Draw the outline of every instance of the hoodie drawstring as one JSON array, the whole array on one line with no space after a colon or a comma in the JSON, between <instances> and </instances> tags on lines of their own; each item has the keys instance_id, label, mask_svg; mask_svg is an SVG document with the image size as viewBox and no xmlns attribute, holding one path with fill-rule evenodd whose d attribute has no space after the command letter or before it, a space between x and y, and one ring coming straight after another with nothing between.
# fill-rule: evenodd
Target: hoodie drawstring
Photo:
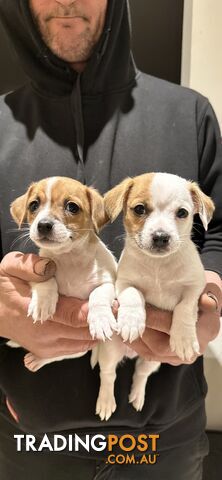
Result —
<instances>
[{"instance_id":1,"label":"hoodie drawstring","mask_svg":"<svg viewBox=\"0 0 222 480\"><path fill-rule=\"evenodd\" d=\"M83 112L82 108L81 87L81 74L78 74L77 79L75 83L71 97L71 109L73 114L76 134L77 153L78 165L78 169L77 174L78 176L77 180L78 180L84 183L84 131Z\"/></svg>"}]
</instances>

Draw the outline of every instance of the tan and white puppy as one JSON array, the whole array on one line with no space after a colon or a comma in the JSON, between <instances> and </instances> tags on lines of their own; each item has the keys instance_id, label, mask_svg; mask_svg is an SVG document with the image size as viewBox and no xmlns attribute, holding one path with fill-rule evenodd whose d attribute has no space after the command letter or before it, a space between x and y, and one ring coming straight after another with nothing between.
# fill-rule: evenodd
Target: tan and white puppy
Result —
<instances>
[{"instance_id":1,"label":"tan and white puppy","mask_svg":"<svg viewBox=\"0 0 222 480\"><path fill-rule=\"evenodd\" d=\"M118 316L117 320L118 330L124 341L133 341L144 333L146 321L145 303L174 312L170 334L170 348L183 360L190 360L194 355L199 353L199 345L196 332L196 326L198 310L198 301L205 285L205 274L197 249L191 239L191 233L193 222L193 215L198 212L205 229L213 216L214 206L210 198L201 191L197 184L172 174L160 173L149 173L133 178L128 178L114 188L105 195L105 208L110 218L113 222L123 209L126 234L125 246L118 266L116 288L116 293L119 304ZM104 417L110 410L110 405L115 405L114 392L114 384L117 364L124 355L129 355L129 349L122 344L118 336L114 334L113 339L105 349L103 344L98 345L100 362L102 357L105 374L102 379L98 401L100 410L105 412ZM143 406L145 397L145 389L148 377L159 368L160 362L150 362L138 356L129 400L137 410L141 410ZM118 343L118 348L113 347Z\"/></svg>"},{"instance_id":2,"label":"tan and white puppy","mask_svg":"<svg viewBox=\"0 0 222 480\"><path fill-rule=\"evenodd\" d=\"M64 177L51 177L32 184L26 193L14 201L11 206L11 213L14 219L20 227L26 221L30 227L29 234L32 241L40 248L39 252L40 256L52 259L57 266L55 277L43 283L31 283L32 296L28 311L28 315L32 317L34 321L44 321L54 316L59 294L75 297L83 300L89 298L89 306L88 321L91 334L94 338L104 340L111 337L116 326L116 322L111 309L115 296L116 263L113 256L96 234L107 221L103 198L95 189L87 187L75 180ZM25 366L34 372L46 364L66 358L75 358L84 355L86 351L78 354L46 359L39 359L30 352L24 358ZM11 347L16 345L11 342Z\"/></svg>"}]
</instances>

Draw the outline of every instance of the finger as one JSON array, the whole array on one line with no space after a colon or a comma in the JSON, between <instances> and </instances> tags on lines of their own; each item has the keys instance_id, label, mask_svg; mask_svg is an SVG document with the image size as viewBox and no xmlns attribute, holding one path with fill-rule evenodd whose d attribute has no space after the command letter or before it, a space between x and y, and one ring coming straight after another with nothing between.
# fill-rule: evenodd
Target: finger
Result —
<instances>
[{"instance_id":1,"label":"finger","mask_svg":"<svg viewBox=\"0 0 222 480\"><path fill-rule=\"evenodd\" d=\"M146 308L147 314L147 321L146 323L148 328L152 329L169 334L170 328L171 328L172 318L172 313L168 311L158 309L154 307L148 305Z\"/></svg>"},{"instance_id":2,"label":"finger","mask_svg":"<svg viewBox=\"0 0 222 480\"><path fill-rule=\"evenodd\" d=\"M210 296L206 293L205 293L201 295L199 302L199 307L201 311L206 312L211 312L213 313L217 311L218 307L216 300L215 300Z\"/></svg>"},{"instance_id":3,"label":"finger","mask_svg":"<svg viewBox=\"0 0 222 480\"><path fill-rule=\"evenodd\" d=\"M126 342L127 346L137 353L146 360L149 361L157 361L157 362L170 364L174 366L177 366L183 363L190 363L188 362L184 362L178 357L174 354L169 355L171 356L164 355L166 356L159 355L154 352L140 339L139 339L131 343Z\"/></svg>"},{"instance_id":4,"label":"finger","mask_svg":"<svg viewBox=\"0 0 222 480\"><path fill-rule=\"evenodd\" d=\"M69 326L76 327L76 328L88 326L87 320L88 312L88 302L76 298L61 296L60 294L55 314L53 318L53 321Z\"/></svg>"},{"instance_id":5,"label":"finger","mask_svg":"<svg viewBox=\"0 0 222 480\"><path fill-rule=\"evenodd\" d=\"M20 252L11 252L4 257L1 263L1 267L5 274L15 277L28 282L43 282L53 277L55 273L56 269L55 263L51 260L46 258L42 258L36 255L32 254L24 254Z\"/></svg>"},{"instance_id":6,"label":"finger","mask_svg":"<svg viewBox=\"0 0 222 480\"><path fill-rule=\"evenodd\" d=\"M87 341L82 342L76 341L71 341L66 339L62 339L60 342L59 349L63 352L68 352L66 353L62 353L60 354L79 353L84 352L90 350L96 346L98 342L99 341L94 341L92 340L87 342Z\"/></svg>"},{"instance_id":7,"label":"finger","mask_svg":"<svg viewBox=\"0 0 222 480\"><path fill-rule=\"evenodd\" d=\"M198 321L196 325L197 329L197 333L198 339L200 346L200 352L203 354L209 342L216 338L220 330L220 318L218 314L219 313L211 313L201 312L199 316Z\"/></svg>"},{"instance_id":8,"label":"finger","mask_svg":"<svg viewBox=\"0 0 222 480\"><path fill-rule=\"evenodd\" d=\"M96 346L97 342L95 341L86 341L82 342L66 339L60 339L60 342L56 344L51 344L43 348L42 348L40 352L38 352L38 356L41 358L51 358L59 356L63 356L82 353L86 352L90 350Z\"/></svg>"},{"instance_id":9,"label":"finger","mask_svg":"<svg viewBox=\"0 0 222 480\"><path fill-rule=\"evenodd\" d=\"M116 317L118 313L119 303L117 300L114 300L112 306L112 310L115 317Z\"/></svg>"},{"instance_id":10,"label":"finger","mask_svg":"<svg viewBox=\"0 0 222 480\"><path fill-rule=\"evenodd\" d=\"M167 357L161 362L168 364L172 366L176 366L185 365L183 364L189 365L195 362L198 357L196 354L192 359L188 361L189 360L183 360L176 356L174 357Z\"/></svg>"},{"instance_id":11,"label":"finger","mask_svg":"<svg viewBox=\"0 0 222 480\"><path fill-rule=\"evenodd\" d=\"M150 349L148 345L143 342L142 339L137 339L130 343L129 341L124 342L124 346L125 345L135 352L138 353L139 356L141 356L147 360L151 360L155 356L151 349ZM159 361L159 360L160 359L156 360Z\"/></svg>"},{"instance_id":12,"label":"finger","mask_svg":"<svg viewBox=\"0 0 222 480\"><path fill-rule=\"evenodd\" d=\"M60 323L56 323L52 320L48 320L42 324L40 322L36 322L33 326L33 334L41 334L42 342L48 342L51 338L51 341L56 341L56 339L59 343L62 339L67 339L81 341L92 341L92 337L89 330L88 326L84 327L74 328L72 326L68 326Z\"/></svg>"},{"instance_id":13,"label":"finger","mask_svg":"<svg viewBox=\"0 0 222 480\"><path fill-rule=\"evenodd\" d=\"M160 356L164 357L165 356L175 356L175 353L172 352L170 348L169 339L170 338L168 334L155 330L148 328L146 328L143 334L142 339L142 340L152 351L154 353L159 357Z\"/></svg>"}]
</instances>

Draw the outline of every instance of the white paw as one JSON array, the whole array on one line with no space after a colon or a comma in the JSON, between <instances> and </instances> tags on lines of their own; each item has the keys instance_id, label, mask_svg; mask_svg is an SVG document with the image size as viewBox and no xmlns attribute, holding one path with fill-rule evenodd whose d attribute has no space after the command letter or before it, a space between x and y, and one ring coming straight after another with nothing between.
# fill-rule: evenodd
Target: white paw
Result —
<instances>
[{"instance_id":1,"label":"white paw","mask_svg":"<svg viewBox=\"0 0 222 480\"><path fill-rule=\"evenodd\" d=\"M132 386L131 391L129 395L129 403L132 403L133 407L138 411L141 411L144 405L145 397L145 391L143 388L139 388L135 386Z\"/></svg>"},{"instance_id":2,"label":"white paw","mask_svg":"<svg viewBox=\"0 0 222 480\"><path fill-rule=\"evenodd\" d=\"M97 339L105 341L107 339L111 339L113 332L117 330L117 323L115 318L112 312L111 307L103 306L90 306L87 321L88 321L90 333L93 339Z\"/></svg>"},{"instance_id":3,"label":"white paw","mask_svg":"<svg viewBox=\"0 0 222 480\"><path fill-rule=\"evenodd\" d=\"M101 420L105 420L107 421L109 419L116 409L116 405L115 398L113 394L110 395L108 392L104 392L99 394L96 405L96 414L99 415Z\"/></svg>"},{"instance_id":4,"label":"white paw","mask_svg":"<svg viewBox=\"0 0 222 480\"><path fill-rule=\"evenodd\" d=\"M50 295L40 295L36 293L38 292L33 292L31 301L30 302L28 310L28 316L32 316L34 323L41 320L41 324L42 323L48 319L51 319L55 313L58 300L58 295L57 291L55 292L51 292Z\"/></svg>"},{"instance_id":5,"label":"white paw","mask_svg":"<svg viewBox=\"0 0 222 480\"><path fill-rule=\"evenodd\" d=\"M42 360L40 359L30 352L31 353L26 354L24 358L24 363L26 367L26 368L33 372L35 372L41 368L44 364L44 360Z\"/></svg>"},{"instance_id":6,"label":"white paw","mask_svg":"<svg viewBox=\"0 0 222 480\"><path fill-rule=\"evenodd\" d=\"M184 361L189 361L195 356L200 353L200 348L196 333L196 327L189 327L181 325L176 329L171 328L170 337L170 347L172 352L173 352L180 358Z\"/></svg>"},{"instance_id":7,"label":"white paw","mask_svg":"<svg viewBox=\"0 0 222 480\"><path fill-rule=\"evenodd\" d=\"M117 324L118 326L118 332L122 337L124 341L129 341L131 342L135 340L144 333L146 322L146 312L144 308L140 306L120 306L118 312Z\"/></svg>"}]
</instances>

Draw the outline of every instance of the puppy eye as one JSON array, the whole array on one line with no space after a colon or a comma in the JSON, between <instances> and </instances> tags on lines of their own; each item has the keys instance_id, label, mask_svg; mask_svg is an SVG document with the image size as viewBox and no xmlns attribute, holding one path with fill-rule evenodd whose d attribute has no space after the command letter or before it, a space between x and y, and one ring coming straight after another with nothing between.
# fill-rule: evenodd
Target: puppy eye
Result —
<instances>
[{"instance_id":1,"label":"puppy eye","mask_svg":"<svg viewBox=\"0 0 222 480\"><path fill-rule=\"evenodd\" d=\"M38 199L35 200L31 202L30 201L29 208L28 206L30 212L33 213L38 209L40 204L40 200Z\"/></svg>"},{"instance_id":2,"label":"puppy eye","mask_svg":"<svg viewBox=\"0 0 222 480\"><path fill-rule=\"evenodd\" d=\"M140 204L136 205L133 209L133 210L136 215L141 216L145 214L146 213L146 209L144 205L143 204Z\"/></svg>"},{"instance_id":3,"label":"puppy eye","mask_svg":"<svg viewBox=\"0 0 222 480\"><path fill-rule=\"evenodd\" d=\"M176 216L179 218L184 218L188 217L189 213L185 208L181 208L177 211Z\"/></svg>"},{"instance_id":4,"label":"puppy eye","mask_svg":"<svg viewBox=\"0 0 222 480\"><path fill-rule=\"evenodd\" d=\"M80 208L76 203L72 202L67 202L65 206L66 211L67 211L72 214L77 214L80 210Z\"/></svg>"}]
</instances>

